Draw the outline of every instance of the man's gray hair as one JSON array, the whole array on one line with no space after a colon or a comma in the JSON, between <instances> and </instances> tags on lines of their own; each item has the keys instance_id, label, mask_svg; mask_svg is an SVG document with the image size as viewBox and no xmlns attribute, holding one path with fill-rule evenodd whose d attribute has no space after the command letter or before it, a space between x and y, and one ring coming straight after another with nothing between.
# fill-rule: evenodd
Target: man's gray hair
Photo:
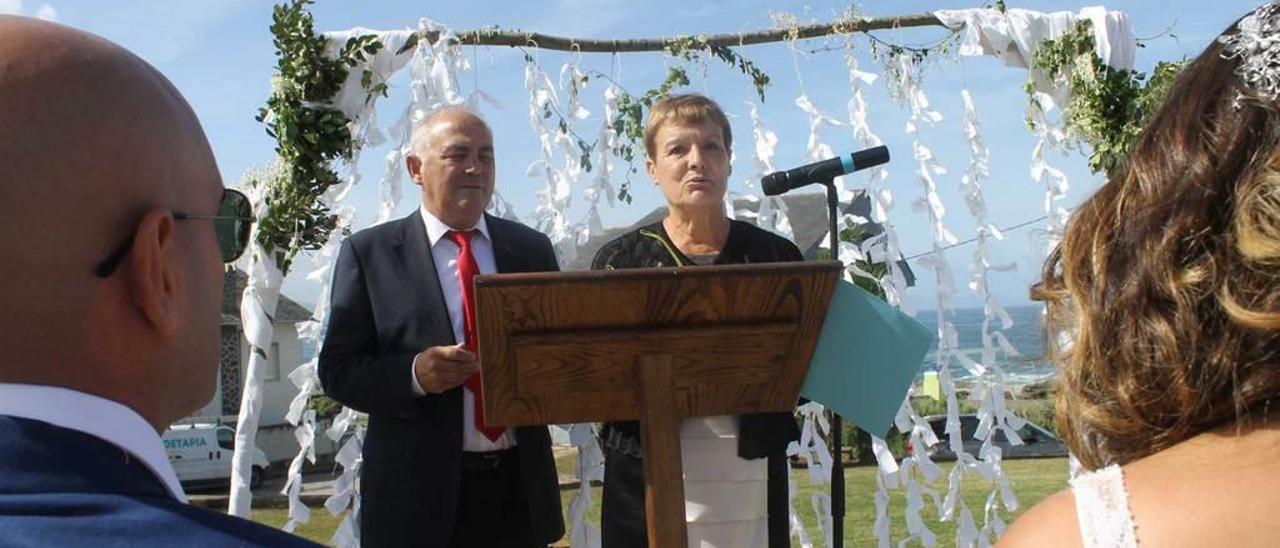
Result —
<instances>
[{"instance_id":1,"label":"man's gray hair","mask_svg":"<svg viewBox=\"0 0 1280 548\"><path fill-rule=\"evenodd\" d=\"M411 135L409 154L415 157L425 153L429 145L428 139L431 122L440 115L448 113L464 113L472 116L481 122L492 135L492 129L482 115L477 111L465 105L459 104L457 105L442 105L429 110L414 126Z\"/></svg>"}]
</instances>

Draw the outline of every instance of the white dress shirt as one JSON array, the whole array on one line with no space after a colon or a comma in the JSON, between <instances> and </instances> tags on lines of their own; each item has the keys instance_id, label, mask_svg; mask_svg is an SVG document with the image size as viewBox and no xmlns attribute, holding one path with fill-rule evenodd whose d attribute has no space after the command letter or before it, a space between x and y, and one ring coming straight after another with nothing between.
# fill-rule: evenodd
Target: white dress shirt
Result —
<instances>
[{"instance_id":1,"label":"white dress shirt","mask_svg":"<svg viewBox=\"0 0 1280 548\"><path fill-rule=\"evenodd\" d=\"M62 387L22 384L0 383L0 415L40 421L93 436L113 444L133 455L161 480L170 493L180 502L188 502L164 450L160 436L148 422L132 409L122 404L97 396Z\"/></svg>"},{"instance_id":2,"label":"white dress shirt","mask_svg":"<svg viewBox=\"0 0 1280 548\"><path fill-rule=\"evenodd\" d=\"M463 301L458 264L459 246L444 235L453 229L428 212L425 207L419 206L424 223L437 275L448 311L455 340L461 342L465 340ZM475 427L475 393L463 385L463 452L486 452L509 448L516 444L512 430L508 429L495 442L490 440ZM471 239L471 251L481 274L496 273L496 266L492 242L484 216L471 229L479 231ZM417 358L411 371L411 384L416 395L423 396L425 392L417 381Z\"/></svg>"}]
</instances>

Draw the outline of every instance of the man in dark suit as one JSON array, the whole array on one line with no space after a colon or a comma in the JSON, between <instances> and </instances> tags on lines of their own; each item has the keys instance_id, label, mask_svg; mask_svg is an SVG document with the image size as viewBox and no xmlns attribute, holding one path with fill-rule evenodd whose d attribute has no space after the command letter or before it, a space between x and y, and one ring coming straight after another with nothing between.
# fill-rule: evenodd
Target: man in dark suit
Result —
<instances>
[{"instance_id":1,"label":"man in dark suit","mask_svg":"<svg viewBox=\"0 0 1280 548\"><path fill-rule=\"evenodd\" d=\"M319 359L319 374L327 395L369 415L361 479L361 539L364 546L503 547L545 546L563 536L564 529L556 475L547 427L492 428L484 423L480 401L471 277L479 273L557 271L557 262L549 239L534 230L484 213L493 193L495 178L493 140L488 126L472 112L452 106L430 113L415 129L407 168L422 192L420 210L405 218L358 232L344 242L335 269L330 320Z\"/></svg>"},{"instance_id":2,"label":"man in dark suit","mask_svg":"<svg viewBox=\"0 0 1280 548\"><path fill-rule=\"evenodd\" d=\"M209 510L189 506L163 448L159 431L212 399L219 359L222 264L243 252L252 211L243 195L224 190L211 150L191 109L168 81L145 62L110 42L66 27L33 19L0 16L0 221L0 247L6 254L0 273L0 517L0 546L315 546L297 536Z\"/></svg>"}]
</instances>

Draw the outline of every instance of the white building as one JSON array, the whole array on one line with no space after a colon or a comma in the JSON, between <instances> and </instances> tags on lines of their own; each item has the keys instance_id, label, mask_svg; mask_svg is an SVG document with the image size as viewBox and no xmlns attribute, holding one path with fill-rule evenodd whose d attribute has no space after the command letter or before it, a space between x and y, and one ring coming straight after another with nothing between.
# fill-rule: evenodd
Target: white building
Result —
<instances>
[{"instance_id":1,"label":"white building","mask_svg":"<svg viewBox=\"0 0 1280 548\"><path fill-rule=\"evenodd\" d=\"M291 459L298 451L292 426L284 419L290 403L299 391L288 378L288 374L303 361L302 349L296 330L296 324L310 319L310 312L303 306L281 294L274 319L274 335L263 383L263 397L256 445L266 452L270 461L277 462ZM249 361L250 346L244 337L240 314L240 302L247 280L247 274L238 270L229 270L224 279L221 322L221 362L216 390L212 400L193 415L199 417L220 417L234 427L235 417L239 411L245 368ZM325 436L317 436L317 453L324 453L333 451Z\"/></svg>"}]
</instances>

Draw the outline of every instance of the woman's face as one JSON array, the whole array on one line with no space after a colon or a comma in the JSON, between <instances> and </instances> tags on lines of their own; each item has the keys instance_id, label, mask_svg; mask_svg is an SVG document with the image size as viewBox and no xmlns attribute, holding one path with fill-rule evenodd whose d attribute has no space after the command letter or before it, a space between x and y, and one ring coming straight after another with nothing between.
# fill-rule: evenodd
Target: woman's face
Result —
<instances>
[{"instance_id":1,"label":"woman's face","mask_svg":"<svg viewBox=\"0 0 1280 548\"><path fill-rule=\"evenodd\" d=\"M651 178L661 189L670 206L721 208L730 172L729 152L725 145L721 127L712 121L708 120L693 124L671 122L661 125L655 135L653 157L646 160L646 169Z\"/></svg>"}]
</instances>

